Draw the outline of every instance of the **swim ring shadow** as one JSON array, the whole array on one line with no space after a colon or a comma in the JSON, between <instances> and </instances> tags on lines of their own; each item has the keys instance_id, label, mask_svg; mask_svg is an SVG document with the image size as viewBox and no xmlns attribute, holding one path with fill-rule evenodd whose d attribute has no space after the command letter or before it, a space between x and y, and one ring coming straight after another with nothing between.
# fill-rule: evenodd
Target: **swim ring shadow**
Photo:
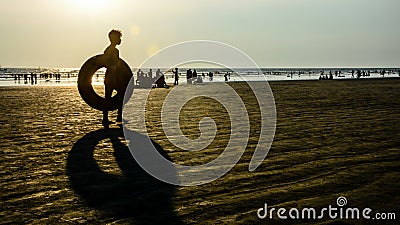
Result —
<instances>
[{"instance_id":1,"label":"swim ring shadow","mask_svg":"<svg viewBox=\"0 0 400 225\"><path fill-rule=\"evenodd\" d=\"M90 58L82 65L78 75L78 89L81 96L84 101L90 106L98 110L103 111L110 111L115 110L121 107L122 105L122 99L124 99L125 92L128 90L129 92L127 96L131 96L133 92L133 88L127 88L129 83L130 79L133 79L133 74L128 64L124 60L120 59L117 65L118 74L112 77L114 83L116 84L114 88L117 90L117 94L113 96L110 100L105 99L105 98L98 95L95 91L92 85L92 78L96 71L106 66L104 53ZM125 102L123 103L124 105L129 98L125 98ZM132 80L132 84L134 83Z\"/></svg>"},{"instance_id":2,"label":"swim ring shadow","mask_svg":"<svg viewBox=\"0 0 400 225\"><path fill-rule=\"evenodd\" d=\"M75 142L71 150L68 154L66 165L66 174L69 179L70 187L80 198L86 206L104 213L103 218L107 221L114 220L119 221L120 219L126 223L143 224L169 224L177 225L182 224L181 220L176 212L173 201L177 188L173 185L165 183L153 177L143 170L130 153L128 145L121 141L124 137L124 133L122 129L118 128L111 128L109 129L101 129L89 132ZM103 141L107 141L111 142L110 148L116 163L122 173L118 174L109 173L101 169L95 157L95 149L102 151L103 146L97 146ZM124 131L129 133L131 137L139 137L129 139L129 145L137 145L140 140L144 137L142 134L127 129ZM167 154L163 148L152 139L153 145L159 153L170 160ZM88 218L94 218L88 215Z\"/></svg>"}]
</instances>

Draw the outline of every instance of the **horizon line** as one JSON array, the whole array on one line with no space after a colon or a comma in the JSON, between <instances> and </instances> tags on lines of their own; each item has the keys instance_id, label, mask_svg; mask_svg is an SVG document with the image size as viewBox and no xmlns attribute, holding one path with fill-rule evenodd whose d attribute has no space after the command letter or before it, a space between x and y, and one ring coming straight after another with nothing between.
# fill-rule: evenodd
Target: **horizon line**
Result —
<instances>
[{"instance_id":1,"label":"horizon line","mask_svg":"<svg viewBox=\"0 0 400 225\"><path fill-rule=\"evenodd\" d=\"M257 68L264 69L350 69L354 68L373 69L400 69L400 65L398 66L335 66L309 66L311 67L305 66L292 66L294 67L286 66L279 67L277 66L260 66ZM46 67L38 66L0 66L1 69L19 69L23 68L28 69L67 69L65 68L72 69L79 69L82 67L63 67L55 66L51 67L45 66ZM195 68L216 69L227 69L229 68L217 67L202 67L200 66ZM253 69L256 67L235 67L232 69ZM132 69L137 69L141 67L139 67L129 67ZM182 68L192 68L190 67L179 67ZM146 67L146 69L150 69L148 68ZM162 68L165 69L167 68Z\"/></svg>"}]
</instances>

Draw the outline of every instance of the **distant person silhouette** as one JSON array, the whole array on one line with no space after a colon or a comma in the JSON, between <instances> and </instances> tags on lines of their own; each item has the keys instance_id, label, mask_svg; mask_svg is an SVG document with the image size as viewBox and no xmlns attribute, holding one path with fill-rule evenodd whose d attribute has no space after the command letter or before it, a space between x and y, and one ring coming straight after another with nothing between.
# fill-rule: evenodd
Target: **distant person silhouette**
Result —
<instances>
[{"instance_id":1,"label":"distant person silhouette","mask_svg":"<svg viewBox=\"0 0 400 225\"><path fill-rule=\"evenodd\" d=\"M197 72L195 68L192 75L193 78L197 78Z\"/></svg>"},{"instance_id":2,"label":"distant person silhouette","mask_svg":"<svg viewBox=\"0 0 400 225\"><path fill-rule=\"evenodd\" d=\"M192 82L191 83L192 79L192 70L190 69L188 69L186 75L187 80L187 84L191 84Z\"/></svg>"},{"instance_id":3,"label":"distant person silhouette","mask_svg":"<svg viewBox=\"0 0 400 225\"><path fill-rule=\"evenodd\" d=\"M153 80L153 74L152 69L149 69L149 73L148 71L145 81L145 87L152 87L153 83L155 80L154 78Z\"/></svg>"},{"instance_id":4,"label":"distant person silhouette","mask_svg":"<svg viewBox=\"0 0 400 225\"><path fill-rule=\"evenodd\" d=\"M381 73L382 77L384 77L386 72L384 68Z\"/></svg>"},{"instance_id":5,"label":"distant person silhouette","mask_svg":"<svg viewBox=\"0 0 400 225\"><path fill-rule=\"evenodd\" d=\"M105 89L105 98L109 100L111 99L113 90L117 88L118 84L117 74L117 70L119 61L119 50L115 47L121 43L121 39L122 35L121 31L117 30L113 30L109 32L108 36L111 43L105 50L104 52L106 68L107 68L105 75L104 81ZM103 111L103 118L102 123L105 128L108 128L110 123L108 119L108 111ZM118 110L118 114L116 122L122 122L122 105Z\"/></svg>"},{"instance_id":6,"label":"distant person silhouette","mask_svg":"<svg viewBox=\"0 0 400 225\"><path fill-rule=\"evenodd\" d=\"M157 69L156 74L156 83L157 87L161 88L162 87L166 87L167 85L165 81L165 77L163 73L159 70L161 69Z\"/></svg>"},{"instance_id":7,"label":"distant person silhouette","mask_svg":"<svg viewBox=\"0 0 400 225\"><path fill-rule=\"evenodd\" d=\"M143 80L143 75L141 69L138 69L137 74L136 85L140 85L140 82L144 81Z\"/></svg>"},{"instance_id":8,"label":"distant person silhouette","mask_svg":"<svg viewBox=\"0 0 400 225\"><path fill-rule=\"evenodd\" d=\"M361 71L359 70L357 70L357 79L360 79L361 75Z\"/></svg>"},{"instance_id":9,"label":"distant person silhouette","mask_svg":"<svg viewBox=\"0 0 400 225\"><path fill-rule=\"evenodd\" d=\"M31 73L30 78L31 85L35 84L34 83L34 77L33 73Z\"/></svg>"},{"instance_id":10,"label":"distant person silhouette","mask_svg":"<svg viewBox=\"0 0 400 225\"><path fill-rule=\"evenodd\" d=\"M175 70L173 70L174 78L174 85L178 85L179 76L178 72L178 68L175 68Z\"/></svg>"}]
</instances>

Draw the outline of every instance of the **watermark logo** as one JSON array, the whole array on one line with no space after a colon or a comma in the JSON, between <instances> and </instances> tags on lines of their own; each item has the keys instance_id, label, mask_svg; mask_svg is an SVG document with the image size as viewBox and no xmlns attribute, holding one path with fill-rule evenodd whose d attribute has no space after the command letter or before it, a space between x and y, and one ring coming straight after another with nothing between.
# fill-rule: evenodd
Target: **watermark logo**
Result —
<instances>
[{"instance_id":1,"label":"watermark logo","mask_svg":"<svg viewBox=\"0 0 400 225\"><path fill-rule=\"evenodd\" d=\"M198 185L210 182L222 176L231 170L234 165L239 161L245 150L249 139L250 131L249 116L242 98L232 87L224 82L213 82L212 85L178 85L173 87L165 98L161 112L161 119L164 132L169 141L177 148L189 151L201 151L211 144L216 137L217 126L213 119L205 115L199 124L200 136L193 140L186 137L180 128L179 115L185 104L192 99L199 97L210 98L218 102L226 109L230 123L231 130L228 144L224 147L224 151L215 159L202 165L191 166L181 165L170 161L157 151L148 137L145 115L146 109L146 104L149 100L150 89L134 89L132 96L125 95L125 100L130 97L123 110L123 117L128 122L124 129L124 133L127 140L134 140L135 143L129 144L131 153L140 166L151 175L160 180L174 185L187 186ZM238 49L220 42L200 40L185 42L168 47L160 51L145 61L139 68L143 70L150 68L169 68L167 70L193 63L202 63L213 64L228 69L237 76L236 81L242 81L247 83L257 100L259 106L261 121L258 143L249 165L249 171L254 171L263 161L267 155L274 137L276 122L276 112L274 98L267 80L255 62L248 56ZM237 68L250 68L256 70L263 82L249 82L246 78ZM145 135L135 137L135 133L129 132L130 128ZM131 80L127 93L134 85Z\"/></svg>"},{"instance_id":2,"label":"watermark logo","mask_svg":"<svg viewBox=\"0 0 400 225\"><path fill-rule=\"evenodd\" d=\"M341 196L337 198L336 202L339 207L341 207L347 205L347 201L346 197Z\"/></svg>"},{"instance_id":3,"label":"watermark logo","mask_svg":"<svg viewBox=\"0 0 400 225\"><path fill-rule=\"evenodd\" d=\"M393 212L386 213L384 212L375 212L370 208L366 208L360 209L356 207L344 207L347 205L347 201L346 197L341 196L337 198L336 203L338 207L331 205L328 206L319 210L315 208L311 207L306 207L301 209L295 208L291 208L289 209L281 207L282 208L274 208L276 207L269 208L267 203L262 207L257 210L257 217L260 219L274 219L278 218L283 220L290 219L296 220L297 219L315 219L347 219L388 220L395 220L397 215Z\"/></svg>"}]
</instances>

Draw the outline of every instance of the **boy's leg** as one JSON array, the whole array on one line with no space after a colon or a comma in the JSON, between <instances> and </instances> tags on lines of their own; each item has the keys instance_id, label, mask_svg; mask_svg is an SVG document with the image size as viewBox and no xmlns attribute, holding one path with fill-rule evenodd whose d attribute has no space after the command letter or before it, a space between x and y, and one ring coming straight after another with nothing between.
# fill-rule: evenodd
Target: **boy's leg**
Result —
<instances>
[{"instance_id":1,"label":"boy's leg","mask_svg":"<svg viewBox=\"0 0 400 225\"><path fill-rule=\"evenodd\" d=\"M120 94L120 96L118 100L119 101L119 105L120 105L117 112L117 117L116 122L122 122L122 118L123 104L124 95L126 90L126 89L127 88L122 89L123 94Z\"/></svg>"},{"instance_id":2,"label":"boy's leg","mask_svg":"<svg viewBox=\"0 0 400 225\"><path fill-rule=\"evenodd\" d=\"M108 113L108 111L103 111L103 117L102 124L104 127L105 128L109 128Z\"/></svg>"},{"instance_id":3,"label":"boy's leg","mask_svg":"<svg viewBox=\"0 0 400 225\"><path fill-rule=\"evenodd\" d=\"M116 122L122 122L122 105L119 109L118 107L117 117Z\"/></svg>"},{"instance_id":4,"label":"boy's leg","mask_svg":"<svg viewBox=\"0 0 400 225\"><path fill-rule=\"evenodd\" d=\"M102 123L105 128L109 128L108 111L103 111L103 118ZM105 84L105 98L107 99L111 99L112 92L112 88L110 88L110 85Z\"/></svg>"}]
</instances>

